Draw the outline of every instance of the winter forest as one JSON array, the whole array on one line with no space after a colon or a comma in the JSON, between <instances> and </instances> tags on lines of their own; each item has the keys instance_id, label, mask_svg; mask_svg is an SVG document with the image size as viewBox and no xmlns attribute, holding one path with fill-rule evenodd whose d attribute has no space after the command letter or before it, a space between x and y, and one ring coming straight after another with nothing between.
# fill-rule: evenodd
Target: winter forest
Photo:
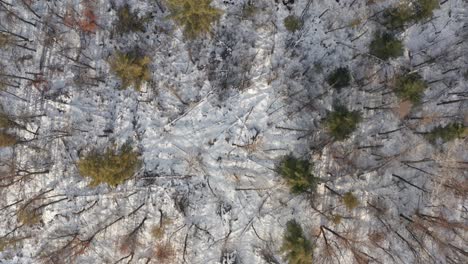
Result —
<instances>
[{"instance_id":1,"label":"winter forest","mask_svg":"<svg viewBox=\"0 0 468 264\"><path fill-rule=\"evenodd\" d=\"M389 264L468 264L468 0L0 0L0 264Z\"/></svg>"}]
</instances>

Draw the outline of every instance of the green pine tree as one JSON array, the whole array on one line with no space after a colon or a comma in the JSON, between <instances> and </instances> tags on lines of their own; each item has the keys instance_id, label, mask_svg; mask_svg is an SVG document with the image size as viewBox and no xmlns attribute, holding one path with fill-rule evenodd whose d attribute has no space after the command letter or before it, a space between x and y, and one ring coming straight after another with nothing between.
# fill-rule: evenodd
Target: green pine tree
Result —
<instances>
[{"instance_id":1,"label":"green pine tree","mask_svg":"<svg viewBox=\"0 0 468 264\"><path fill-rule=\"evenodd\" d=\"M139 18L136 11L134 12L131 11L129 5L127 4L118 9L117 13L118 21L117 19L116 30L121 33L138 32L136 31L144 32L145 30L145 23L147 22L148 18Z\"/></svg>"},{"instance_id":2,"label":"green pine tree","mask_svg":"<svg viewBox=\"0 0 468 264\"><path fill-rule=\"evenodd\" d=\"M407 25L411 23L415 23L431 18L433 15L433 11L439 7L439 0L414 0L412 1L402 1L395 7L390 8L384 12L384 23L388 28L393 29L404 29Z\"/></svg>"},{"instance_id":3,"label":"green pine tree","mask_svg":"<svg viewBox=\"0 0 468 264\"><path fill-rule=\"evenodd\" d=\"M398 57L403 55L403 43L392 35L388 33L377 33L371 43L369 48L371 54L383 60L387 60L389 59Z\"/></svg>"},{"instance_id":4,"label":"green pine tree","mask_svg":"<svg viewBox=\"0 0 468 264\"><path fill-rule=\"evenodd\" d=\"M436 139L441 139L443 142L447 142L453 140L457 138L461 138L468 135L468 127L466 127L461 123L451 123L445 126L439 126L433 129L428 133L427 132L426 137L430 142L434 143L438 140Z\"/></svg>"},{"instance_id":5,"label":"green pine tree","mask_svg":"<svg viewBox=\"0 0 468 264\"><path fill-rule=\"evenodd\" d=\"M313 256L313 247L311 242L304 236L302 228L295 220L289 220L286 225L286 229L283 236L283 243L281 249L286 255L286 259L289 264L312 264Z\"/></svg>"},{"instance_id":6,"label":"green pine tree","mask_svg":"<svg viewBox=\"0 0 468 264\"><path fill-rule=\"evenodd\" d=\"M184 28L184 36L189 39L194 39L202 35L210 32L212 23L217 21L221 18L222 11L211 6L212 0L167 0L168 7L170 12L169 18L173 19L178 25Z\"/></svg>"},{"instance_id":7,"label":"green pine tree","mask_svg":"<svg viewBox=\"0 0 468 264\"><path fill-rule=\"evenodd\" d=\"M110 64L111 69L120 79L122 83L122 88L125 89L132 85L133 85L135 89L139 91L143 82L151 80L151 73L149 67L151 61L149 57L140 55L135 51L127 53L116 52L118 53L111 59Z\"/></svg>"},{"instance_id":8,"label":"green pine tree","mask_svg":"<svg viewBox=\"0 0 468 264\"><path fill-rule=\"evenodd\" d=\"M423 93L427 89L427 84L418 73L411 73L397 77L396 82L394 89L395 92L398 97L403 100L410 100L413 104L417 104L421 101Z\"/></svg>"},{"instance_id":9,"label":"green pine tree","mask_svg":"<svg viewBox=\"0 0 468 264\"><path fill-rule=\"evenodd\" d=\"M349 85L351 80L351 75L347 67L340 67L331 72L327 78L327 83L334 88L340 90L345 87Z\"/></svg>"},{"instance_id":10,"label":"green pine tree","mask_svg":"<svg viewBox=\"0 0 468 264\"><path fill-rule=\"evenodd\" d=\"M133 176L140 166L139 154L133 150L129 144L125 144L118 149L114 147L108 148L103 152L101 152L95 149L78 161L78 167L80 175L91 179L90 186L96 186L102 183L106 183L113 187L115 187Z\"/></svg>"},{"instance_id":11,"label":"green pine tree","mask_svg":"<svg viewBox=\"0 0 468 264\"><path fill-rule=\"evenodd\" d=\"M283 22L286 29L291 32L294 32L300 29L301 28L303 23L302 22L300 18L294 15L290 15L286 17Z\"/></svg>"},{"instance_id":12,"label":"green pine tree","mask_svg":"<svg viewBox=\"0 0 468 264\"><path fill-rule=\"evenodd\" d=\"M416 21L419 21L427 19L432 17L433 16L433 12L435 9L439 8L439 0L416 0L415 3L415 12L414 16Z\"/></svg>"},{"instance_id":13,"label":"green pine tree","mask_svg":"<svg viewBox=\"0 0 468 264\"><path fill-rule=\"evenodd\" d=\"M297 194L309 191L314 192L317 186L319 179L313 175L312 170L313 164L306 160L297 159L291 155L283 157L278 167L278 171L281 176L285 179L290 188L291 192Z\"/></svg>"},{"instance_id":14,"label":"green pine tree","mask_svg":"<svg viewBox=\"0 0 468 264\"><path fill-rule=\"evenodd\" d=\"M340 105L336 105L331 113L325 118L324 122L327 129L330 134L337 140L343 140L349 137L349 136L357 127L362 118L360 112L356 111L350 111L344 106Z\"/></svg>"},{"instance_id":15,"label":"green pine tree","mask_svg":"<svg viewBox=\"0 0 468 264\"><path fill-rule=\"evenodd\" d=\"M391 8L387 9L384 13L384 25L392 29L402 29L409 23L413 20L414 16L414 12L413 10L407 2L403 2L398 5L398 6Z\"/></svg>"}]
</instances>

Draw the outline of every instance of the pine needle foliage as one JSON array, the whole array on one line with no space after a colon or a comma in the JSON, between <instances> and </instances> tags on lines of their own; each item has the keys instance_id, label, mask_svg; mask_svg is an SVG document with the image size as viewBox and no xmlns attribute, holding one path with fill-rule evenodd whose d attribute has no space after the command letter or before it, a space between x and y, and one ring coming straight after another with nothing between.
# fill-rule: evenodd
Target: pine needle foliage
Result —
<instances>
[{"instance_id":1,"label":"pine needle foliage","mask_svg":"<svg viewBox=\"0 0 468 264\"><path fill-rule=\"evenodd\" d=\"M396 94L400 99L405 100L410 100L413 104L417 104L421 102L422 96L427 87L427 84L418 73L411 73L397 77L395 86L394 90Z\"/></svg>"},{"instance_id":2,"label":"pine needle foliage","mask_svg":"<svg viewBox=\"0 0 468 264\"><path fill-rule=\"evenodd\" d=\"M312 264L313 254L313 247L311 242L304 236L302 228L299 223L294 220L289 220L286 225L286 229L283 236L283 243L281 249L286 255L286 259L289 264Z\"/></svg>"},{"instance_id":3,"label":"pine needle foliage","mask_svg":"<svg viewBox=\"0 0 468 264\"><path fill-rule=\"evenodd\" d=\"M124 5L118 9L117 14L118 19L116 25L116 27L117 31L121 33L138 32L138 31L143 32L145 31L145 24L147 20L147 18L139 18L136 11L132 12L130 9L129 5Z\"/></svg>"},{"instance_id":4,"label":"pine needle foliage","mask_svg":"<svg viewBox=\"0 0 468 264\"><path fill-rule=\"evenodd\" d=\"M303 23L302 22L300 18L294 15L290 15L286 17L283 22L286 29L291 32L294 32L300 29L301 28Z\"/></svg>"},{"instance_id":5,"label":"pine needle foliage","mask_svg":"<svg viewBox=\"0 0 468 264\"><path fill-rule=\"evenodd\" d=\"M402 1L395 7L389 9L384 12L384 23L388 28L393 29L404 29L405 26L411 23L415 23L431 18L433 14L433 11L439 7L439 0L416 0L414 1Z\"/></svg>"},{"instance_id":6,"label":"pine needle foliage","mask_svg":"<svg viewBox=\"0 0 468 264\"><path fill-rule=\"evenodd\" d=\"M286 180L289 186L292 193L298 194L310 191L310 192L314 192L317 186L319 179L313 175L312 170L313 166L314 165L307 160L303 160L296 158L291 155L286 155L281 161L278 167L278 171L281 176Z\"/></svg>"},{"instance_id":7,"label":"pine needle foliage","mask_svg":"<svg viewBox=\"0 0 468 264\"><path fill-rule=\"evenodd\" d=\"M343 195L342 200L345 206L348 210L352 210L359 206L359 201L356 196L354 196L352 192L348 192Z\"/></svg>"},{"instance_id":8,"label":"pine needle foliage","mask_svg":"<svg viewBox=\"0 0 468 264\"><path fill-rule=\"evenodd\" d=\"M343 140L349 137L349 136L357 127L362 118L360 112L356 111L349 111L345 106L341 105L335 105L334 110L325 118L324 122L327 129L330 134L337 140Z\"/></svg>"},{"instance_id":9,"label":"pine needle foliage","mask_svg":"<svg viewBox=\"0 0 468 264\"><path fill-rule=\"evenodd\" d=\"M179 26L183 27L184 35L187 39L193 39L210 32L212 23L218 21L222 15L222 11L211 6L212 0L167 0L167 4L171 14L168 17L174 20Z\"/></svg>"},{"instance_id":10,"label":"pine needle foliage","mask_svg":"<svg viewBox=\"0 0 468 264\"><path fill-rule=\"evenodd\" d=\"M419 21L427 19L432 17L433 15L433 11L438 8L439 8L439 0L416 0L415 5L415 20Z\"/></svg>"},{"instance_id":11,"label":"pine needle foliage","mask_svg":"<svg viewBox=\"0 0 468 264\"><path fill-rule=\"evenodd\" d=\"M122 85L122 89L125 89L132 85L139 92L143 83L143 82L151 80L151 73L149 67L151 61L148 56L142 56L135 51L126 53L117 52L115 56L111 59L110 64L111 70L120 78Z\"/></svg>"},{"instance_id":12,"label":"pine needle foliage","mask_svg":"<svg viewBox=\"0 0 468 264\"><path fill-rule=\"evenodd\" d=\"M451 123L445 126L439 126L433 129L427 134L426 133L426 137L430 142L434 143L438 140L436 139L440 139L444 142L448 142L453 140L457 138L461 138L467 135L468 133L468 127L465 127L463 124L459 123Z\"/></svg>"},{"instance_id":13,"label":"pine needle foliage","mask_svg":"<svg viewBox=\"0 0 468 264\"><path fill-rule=\"evenodd\" d=\"M6 132L2 131L0 131L0 148L5 147L9 147L14 145L19 142L18 141L17 137Z\"/></svg>"},{"instance_id":14,"label":"pine needle foliage","mask_svg":"<svg viewBox=\"0 0 468 264\"><path fill-rule=\"evenodd\" d=\"M334 88L340 90L345 87L349 85L351 80L351 76L349 71L348 68L344 67L339 67L329 74L327 78L327 83Z\"/></svg>"},{"instance_id":15,"label":"pine needle foliage","mask_svg":"<svg viewBox=\"0 0 468 264\"><path fill-rule=\"evenodd\" d=\"M125 144L118 149L115 147L107 148L103 153L95 149L85 156L80 159L78 163L78 168L80 175L91 179L90 186L96 186L102 183L106 183L112 187L115 187L133 176L140 166L139 154L133 150L129 144Z\"/></svg>"},{"instance_id":16,"label":"pine needle foliage","mask_svg":"<svg viewBox=\"0 0 468 264\"><path fill-rule=\"evenodd\" d=\"M391 29L403 29L406 25L412 21L414 16L413 11L407 2L403 2L398 5L398 6L391 8L387 9L384 13L384 25Z\"/></svg>"},{"instance_id":17,"label":"pine needle foliage","mask_svg":"<svg viewBox=\"0 0 468 264\"><path fill-rule=\"evenodd\" d=\"M403 43L399 40L389 33L377 33L371 43L369 48L371 54L383 60L387 60L392 58L396 58L403 55Z\"/></svg>"}]
</instances>

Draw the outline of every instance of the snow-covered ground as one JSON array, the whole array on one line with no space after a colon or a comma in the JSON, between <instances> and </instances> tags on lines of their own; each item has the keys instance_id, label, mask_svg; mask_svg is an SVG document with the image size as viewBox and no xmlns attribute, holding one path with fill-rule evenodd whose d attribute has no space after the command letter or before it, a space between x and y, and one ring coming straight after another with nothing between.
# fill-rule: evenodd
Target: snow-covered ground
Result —
<instances>
[{"instance_id":1,"label":"snow-covered ground","mask_svg":"<svg viewBox=\"0 0 468 264\"><path fill-rule=\"evenodd\" d=\"M66 10L72 8L79 14L87 1L32 1L0 0L0 31L12 32L29 40L0 50L3 79L10 83L0 95L1 107L35 134L19 128L14 131L25 141L10 148L0 149L2 172L5 176L0 185L0 263L161 263L153 251L163 243L170 243L174 251L168 263L286 263L280 250L286 221L296 219L314 245L314 263L468 263L467 202L468 151L466 138L443 144L431 145L420 133L455 120L468 124L467 76L468 3L463 0L443 0L430 21L412 25L396 35L406 44L405 56L385 62L368 54L368 45L379 29L378 13L399 1L331 0L297 1L265 0L213 0L213 6L223 10L223 16L213 28L212 36L190 41L184 39L181 29L168 19L163 0L91 0L98 26L95 33L86 33L62 23ZM113 189L103 185L93 188L78 174L76 163L81 155L92 148L131 142L141 154L143 166L134 178ZM132 89L120 90L118 78L109 71L108 59L116 51L127 51L135 47L151 58L152 81L144 84L140 93ZM280 158L290 153L314 161L314 172L322 181L315 195L293 195L274 169ZM420 106L414 106L404 119L398 113L399 102L389 85L394 75L405 69L418 72L430 83ZM362 113L363 121L348 140L333 143L321 123L336 101ZM145 31L120 35L114 32L116 9L126 3L142 16L152 14ZM353 84L339 92L329 87L325 80L328 73L342 65L352 71ZM40 212L40 223L30 226L21 225L17 218L19 210L30 204ZM291 13L301 17L304 23L300 31L292 33L285 29L282 20ZM350 211L343 205L341 195L350 191L359 199L359 207ZM242 10L249 2L256 7L254 15L246 18ZM163 235L156 238L151 230L163 225ZM26 77L35 81L9 77L4 74ZM8 175L18 180L11 184Z\"/></svg>"}]
</instances>

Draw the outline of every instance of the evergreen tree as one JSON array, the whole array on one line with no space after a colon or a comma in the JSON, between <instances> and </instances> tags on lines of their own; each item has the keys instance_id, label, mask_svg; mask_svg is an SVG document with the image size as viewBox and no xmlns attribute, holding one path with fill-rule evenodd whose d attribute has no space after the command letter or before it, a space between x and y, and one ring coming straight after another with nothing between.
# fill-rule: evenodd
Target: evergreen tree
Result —
<instances>
[{"instance_id":1,"label":"evergreen tree","mask_svg":"<svg viewBox=\"0 0 468 264\"><path fill-rule=\"evenodd\" d=\"M313 175L312 171L313 165L308 160L304 160L298 159L292 156L293 155L288 155L283 158L279 165L278 169L279 173L287 182L290 188L292 193L302 193L308 191L314 192L319 181L319 179Z\"/></svg>"},{"instance_id":2,"label":"evergreen tree","mask_svg":"<svg viewBox=\"0 0 468 264\"><path fill-rule=\"evenodd\" d=\"M427 132L426 137L430 142L434 143L438 140L436 139L440 139L444 142L447 142L453 140L457 138L461 138L468 135L468 128L463 125L464 124L458 123L451 123L445 126L439 126L433 129L428 133Z\"/></svg>"},{"instance_id":3,"label":"evergreen tree","mask_svg":"<svg viewBox=\"0 0 468 264\"><path fill-rule=\"evenodd\" d=\"M403 2L398 5L398 6L391 8L387 9L384 13L384 23L388 28L393 29L403 29L406 25L412 21L414 17L414 13L412 9L407 2Z\"/></svg>"},{"instance_id":4,"label":"evergreen tree","mask_svg":"<svg viewBox=\"0 0 468 264\"><path fill-rule=\"evenodd\" d=\"M370 53L375 56L383 60L387 60L391 58L395 58L403 55L403 45L401 41L397 39L392 35L388 33L377 33L374 38L370 44Z\"/></svg>"},{"instance_id":5,"label":"evergreen tree","mask_svg":"<svg viewBox=\"0 0 468 264\"><path fill-rule=\"evenodd\" d=\"M177 24L184 28L184 36L189 39L194 39L203 34L209 33L211 29L211 24L219 20L222 14L221 10L214 8L210 6L212 0L167 0L167 2L170 12L169 18L173 19Z\"/></svg>"},{"instance_id":6,"label":"evergreen tree","mask_svg":"<svg viewBox=\"0 0 468 264\"><path fill-rule=\"evenodd\" d=\"M304 236L302 228L295 220L291 220L287 222L285 232L283 236L283 243L281 249L282 252L286 253L286 259L289 264L312 264L313 254L313 247L311 242Z\"/></svg>"},{"instance_id":7,"label":"evergreen tree","mask_svg":"<svg viewBox=\"0 0 468 264\"><path fill-rule=\"evenodd\" d=\"M139 18L137 14L137 12L132 12L130 9L129 5L127 4L118 9L117 14L118 18L116 26L117 31L121 33L138 32L136 31L144 32L145 30L145 23L147 20L147 18Z\"/></svg>"},{"instance_id":8,"label":"evergreen tree","mask_svg":"<svg viewBox=\"0 0 468 264\"><path fill-rule=\"evenodd\" d=\"M102 183L106 183L113 187L115 187L123 182L133 176L140 166L139 154L131 149L130 144L124 144L120 149L112 148L108 148L102 153L95 149L78 161L78 165L79 173L83 176L91 179L90 186L96 186Z\"/></svg>"},{"instance_id":9,"label":"evergreen tree","mask_svg":"<svg viewBox=\"0 0 468 264\"><path fill-rule=\"evenodd\" d=\"M396 7L390 8L384 12L384 24L391 29L403 29L406 25L410 23L414 23L425 20L432 17L433 11L439 7L439 0L415 0L413 1L401 1Z\"/></svg>"},{"instance_id":10,"label":"evergreen tree","mask_svg":"<svg viewBox=\"0 0 468 264\"><path fill-rule=\"evenodd\" d=\"M418 73L412 73L397 77L395 86L394 90L396 94L400 99L404 100L408 100L415 104L420 103L424 90L427 88L427 84Z\"/></svg>"},{"instance_id":11,"label":"evergreen tree","mask_svg":"<svg viewBox=\"0 0 468 264\"><path fill-rule=\"evenodd\" d=\"M351 80L351 76L349 71L348 68L344 67L340 67L336 69L327 77L327 83L334 88L340 90L345 87L349 85Z\"/></svg>"},{"instance_id":12,"label":"evergreen tree","mask_svg":"<svg viewBox=\"0 0 468 264\"><path fill-rule=\"evenodd\" d=\"M123 89L127 88L131 85L133 85L135 89L139 91L143 82L151 80L151 74L149 69L150 59L149 57L140 55L135 51L127 53L122 53L118 52L112 59L110 63L111 70L121 79Z\"/></svg>"},{"instance_id":13,"label":"evergreen tree","mask_svg":"<svg viewBox=\"0 0 468 264\"><path fill-rule=\"evenodd\" d=\"M300 18L294 15L290 15L286 17L283 22L286 29L291 32L294 32L300 29L301 28L303 23L302 22Z\"/></svg>"},{"instance_id":14,"label":"evergreen tree","mask_svg":"<svg viewBox=\"0 0 468 264\"><path fill-rule=\"evenodd\" d=\"M419 21L430 18L433 16L433 11L438 8L439 8L439 0L416 0L415 3L415 14L414 16L415 20Z\"/></svg>"},{"instance_id":15,"label":"evergreen tree","mask_svg":"<svg viewBox=\"0 0 468 264\"><path fill-rule=\"evenodd\" d=\"M333 110L325 119L325 125L330 134L337 140L343 140L349 137L350 134L356 129L358 125L361 120L361 116L360 112L356 111L350 111L344 106L340 105L336 105Z\"/></svg>"}]
</instances>

